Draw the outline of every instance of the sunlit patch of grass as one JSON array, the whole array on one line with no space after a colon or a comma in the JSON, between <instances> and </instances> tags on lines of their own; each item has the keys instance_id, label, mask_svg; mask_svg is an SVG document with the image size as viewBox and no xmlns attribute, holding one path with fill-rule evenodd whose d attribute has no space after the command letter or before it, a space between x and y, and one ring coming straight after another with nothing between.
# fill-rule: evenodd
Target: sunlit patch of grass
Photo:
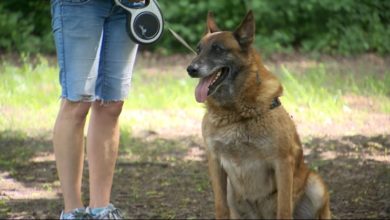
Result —
<instances>
[{"instance_id":1,"label":"sunlit patch of grass","mask_svg":"<svg viewBox=\"0 0 390 220\"><path fill-rule=\"evenodd\" d=\"M58 92L59 90L57 69L55 66L49 65L47 59L39 56L37 63L33 65L28 61L28 57L22 57L22 65L16 65L5 62L0 63L0 130L25 130L49 128L53 125L54 117L57 111L59 104Z\"/></svg>"},{"instance_id":2,"label":"sunlit patch of grass","mask_svg":"<svg viewBox=\"0 0 390 220\"><path fill-rule=\"evenodd\" d=\"M390 100L389 96L379 96L381 97L377 97L378 102L380 102L381 110L382 111L386 113L390 113Z\"/></svg>"},{"instance_id":3,"label":"sunlit patch of grass","mask_svg":"<svg viewBox=\"0 0 390 220\"><path fill-rule=\"evenodd\" d=\"M43 57L39 57L39 60L36 65L30 64L27 58L23 59L22 65L18 66L10 64L6 62L0 64L0 77L1 81L0 88L0 103L2 106L13 107L20 107L26 109L31 109L38 110L52 107L51 105L56 103L59 96L58 92L59 90L57 68L48 64L47 60Z\"/></svg>"},{"instance_id":4,"label":"sunlit patch of grass","mask_svg":"<svg viewBox=\"0 0 390 220\"><path fill-rule=\"evenodd\" d=\"M2 198L0 201L0 216L7 216L10 211L11 211L11 207L7 204L7 200L9 200L9 199L5 197L6 198Z\"/></svg>"},{"instance_id":5,"label":"sunlit patch of grass","mask_svg":"<svg viewBox=\"0 0 390 220\"><path fill-rule=\"evenodd\" d=\"M197 82L189 77L184 76L180 78L169 75L169 73L163 73L164 75L145 77L144 69L134 74L132 86L128 100L125 105L128 109L176 109L197 108L201 106L195 102L194 91Z\"/></svg>"},{"instance_id":6,"label":"sunlit patch of grass","mask_svg":"<svg viewBox=\"0 0 390 220\"><path fill-rule=\"evenodd\" d=\"M334 117L341 112L343 104L341 97L342 93L340 89L332 88L329 83L329 77L322 65L320 67L308 72L304 74L291 73L289 70L283 67L280 75L284 89L284 96L282 99L287 109L291 110L296 113L305 115L304 118L318 120L322 120L328 117Z\"/></svg>"},{"instance_id":7,"label":"sunlit patch of grass","mask_svg":"<svg viewBox=\"0 0 390 220\"><path fill-rule=\"evenodd\" d=\"M335 73L330 71L325 65L319 64L318 66L308 69L304 73L293 72L282 66L281 71L277 73L281 80L284 87L284 95L282 98L283 102L288 109L308 120L326 120L329 118L335 118L342 116L344 108L348 108L347 103L343 100L342 96L346 94L353 94L355 95L369 97L380 105L382 111L386 113L390 113L390 100L389 96L390 92L390 77L390 71L380 76L376 74L372 73L364 75L357 75L352 72Z\"/></svg>"},{"instance_id":8,"label":"sunlit patch of grass","mask_svg":"<svg viewBox=\"0 0 390 220\"><path fill-rule=\"evenodd\" d=\"M343 110L347 104L342 97L346 94L353 94L368 97L380 105L380 110L386 113L390 113L390 71L381 74L368 72L364 75L351 72L331 71L326 64L319 64L301 72L283 67L275 72L281 80L284 87L284 95L281 101L290 113L300 114L305 120L326 120L330 118L336 118L344 113ZM4 60L0 65L0 130L51 130L59 107L60 87L58 81L58 67L50 65L45 57L38 57L37 61L32 64L27 57L22 57L22 64L16 65ZM132 125L141 123L147 130L163 124L181 123L182 118L192 117L199 121L203 112L203 105L196 102L194 96L194 92L197 80L189 78L186 74L181 75L177 74L178 68L169 68L161 72L153 73L147 69L140 67L135 71L129 97L125 103L122 119ZM165 118L145 117L141 120L139 115L130 115L135 111L145 111L169 111ZM174 115L183 113L183 116L178 117Z\"/></svg>"}]
</instances>

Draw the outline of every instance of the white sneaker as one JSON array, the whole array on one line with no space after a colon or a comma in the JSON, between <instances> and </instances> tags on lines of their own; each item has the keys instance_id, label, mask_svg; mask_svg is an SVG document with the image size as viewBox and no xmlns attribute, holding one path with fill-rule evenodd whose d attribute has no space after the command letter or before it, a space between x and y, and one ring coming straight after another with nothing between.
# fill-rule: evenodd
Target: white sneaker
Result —
<instances>
[{"instance_id":1,"label":"white sneaker","mask_svg":"<svg viewBox=\"0 0 390 220\"><path fill-rule=\"evenodd\" d=\"M86 211L92 218L93 219L123 219L123 217L121 211L113 206L114 205L110 204L109 205L103 208L93 208L87 207Z\"/></svg>"},{"instance_id":2,"label":"white sneaker","mask_svg":"<svg viewBox=\"0 0 390 220\"><path fill-rule=\"evenodd\" d=\"M91 215L87 213L85 208L78 208L71 211L72 212L65 213L62 210L60 217L61 220L71 220L78 219L82 220L87 219L92 219L92 217Z\"/></svg>"}]
</instances>

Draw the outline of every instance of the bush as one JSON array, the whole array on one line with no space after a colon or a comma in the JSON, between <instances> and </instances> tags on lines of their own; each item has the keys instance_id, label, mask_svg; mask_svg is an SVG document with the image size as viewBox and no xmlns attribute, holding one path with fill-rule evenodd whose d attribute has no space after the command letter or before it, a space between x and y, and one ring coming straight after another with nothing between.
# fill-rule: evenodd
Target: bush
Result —
<instances>
[{"instance_id":1,"label":"bush","mask_svg":"<svg viewBox=\"0 0 390 220\"><path fill-rule=\"evenodd\" d=\"M252 7L256 12L257 27L259 28L258 33L268 41L274 43L279 48L291 48L300 49L304 51L315 51L327 53L337 53L346 54L359 53L373 51L384 54L390 51L390 11L390 2L379 0L344 0L340 1L328 0L307 0L303 1L293 0L290 1L278 0L268 1L252 1Z\"/></svg>"},{"instance_id":2,"label":"bush","mask_svg":"<svg viewBox=\"0 0 390 220\"><path fill-rule=\"evenodd\" d=\"M245 14L246 10L245 5L242 0L231 0L227 1L219 0L210 0L208 1L190 0L170 1L164 0L166 1L158 1L164 14L165 20L169 22L168 26L178 33L194 47L206 30L206 21L208 10L213 11L217 22L220 27L226 29L233 29L240 21ZM170 51L174 48L174 51L184 51L186 50L167 30L161 41L155 46L164 51ZM164 45L162 49L159 44Z\"/></svg>"},{"instance_id":3,"label":"bush","mask_svg":"<svg viewBox=\"0 0 390 220\"><path fill-rule=\"evenodd\" d=\"M161 1L161 5L165 14L166 19L172 23L172 27L194 46L204 31L207 11L211 9L216 15L217 24L226 29L233 29L240 21L245 13L245 7L254 11L255 15L257 30L256 46L266 53L295 50L300 50L306 52L312 51L332 54L336 53L346 55L367 52L377 52L385 54L390 52L390 1L376 0L345 0L341 1L327 0L253 0L211 1L181 0L178 4L174 4L170 1ZM167 49L180 47L168 33L163 40L163 44Z\"/></svg>"},{"instance_id":4,"label":"bush","mask_svg":"<svg viewBox=\"0 0 390 220\"><path fill-rule=\"evenodd\" d=\"M224 29L233 30L245 14L248 7L254 11L257 25L257 36L255 45L265 53L297 50L305 52L315 52L331 54L340 54L347 55L368 52L377 52L381 54L388 54L390 50L390 1L382 0L344 0L340 1L330 0L230 0L182 0L178 1L160 0L160 4L165 17L171 27L194 47L205 30L205 21L209 10L214 12L218 25ZM8 51L41 52L52 52L54 49L50 23L50 7L48 1L26 1L21 5L19 0L0 1L0 49ZM156 50L163 53L183 52L187 50L167 31L164 36L157 44L145 48L151 50Z\"/></svg>"},{"instance_id":5,"label":"bush","mask_svg":"<svg viewBox=\"0 0 390 220\"><path fill-rule=\"evenodd\" d=\"M9 0L5 1L0 1L0 49L10 52L26 52L30 53L43 52L54 52L54 43L51 35L50 16L50 9L48 1L23 1L23 5L20 0Z\"/></svg>"}]
</instances>

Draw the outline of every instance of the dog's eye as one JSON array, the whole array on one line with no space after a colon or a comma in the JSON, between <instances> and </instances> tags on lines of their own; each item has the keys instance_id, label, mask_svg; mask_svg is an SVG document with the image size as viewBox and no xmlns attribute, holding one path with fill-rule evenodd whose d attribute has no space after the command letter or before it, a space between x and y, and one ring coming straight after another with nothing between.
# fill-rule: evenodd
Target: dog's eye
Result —
<instances>
[{"instance_id":1,"label":"dog's eye","mask_svg":"<svg viewBox=\"0 0 390 220\"><path fill-rule=\"evenodd\" d=\"M218 44L213 44L212 47L213 50L217 52L221 52L225 49L220 45Z\"/></svg>"}]
</instances>

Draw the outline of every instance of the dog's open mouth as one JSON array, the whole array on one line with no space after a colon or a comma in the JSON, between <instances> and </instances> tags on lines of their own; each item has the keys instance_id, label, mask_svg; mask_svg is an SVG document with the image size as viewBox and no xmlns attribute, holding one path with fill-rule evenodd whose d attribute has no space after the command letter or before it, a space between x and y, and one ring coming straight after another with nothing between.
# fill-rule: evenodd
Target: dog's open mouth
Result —
<instances>
[{"instance_id":1,"label":"dog's open mouth","mask_svg":"<svg viewBox=\"0 0 390 220\"><path fill-rule=\"evenodd\" d=\"M203 102L207 99L207 95L208 96L215 92L218 87L223 80L228 76L229 68L227 67L223 67L206 77L200 79L195 91L195 95L197 102Z\"/></svg>"}]
</instances>

